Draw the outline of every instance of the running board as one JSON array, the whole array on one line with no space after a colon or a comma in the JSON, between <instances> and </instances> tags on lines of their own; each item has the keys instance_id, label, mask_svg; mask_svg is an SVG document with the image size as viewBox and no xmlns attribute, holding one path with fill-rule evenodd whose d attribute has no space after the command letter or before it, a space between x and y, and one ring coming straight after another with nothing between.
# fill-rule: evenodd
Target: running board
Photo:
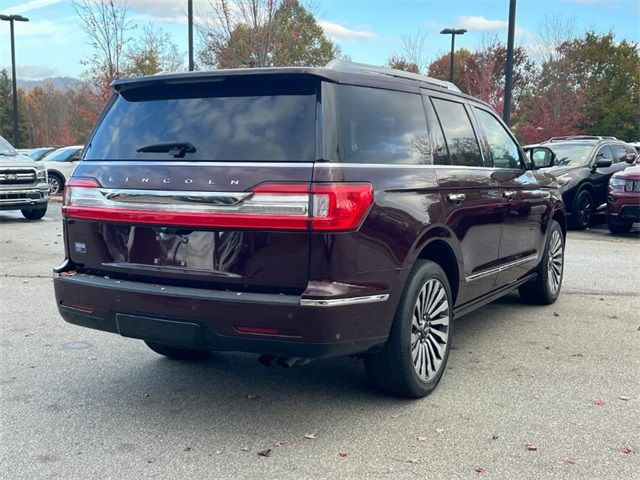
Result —
<instances>
[{"instance_id":1,"label":"running board","mask_svg":"<svg viewBox=\"0 0 640 480\"><path fill-rule=\"evenodd\" d=\"M524 277L489 293L486 296L480 297L465 303L454 308L454 318L459 318L475 310L481 306L490 303L522 285L536 278L538 273L532 273Z\"/></svg>"}]
</instances>

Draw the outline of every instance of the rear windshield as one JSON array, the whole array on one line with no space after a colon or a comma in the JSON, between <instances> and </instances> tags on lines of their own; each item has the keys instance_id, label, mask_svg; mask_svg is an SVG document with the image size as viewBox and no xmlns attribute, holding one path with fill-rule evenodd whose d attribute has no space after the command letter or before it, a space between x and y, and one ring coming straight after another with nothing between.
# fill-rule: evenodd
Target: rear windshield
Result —
<instances>
[{"instance_id":1,"label":"rear windshield","mask_svg":"<svg viewBox=\"0 0 640 480\"><path fill-rule=\"evenodd\" d=\"M236 81L230 87L227 80L221 83L166 85L129 90L118 95L103 119L86 149L84 160L261 161L302 162L314 160L316 128L316 84L312 82L280 82L276 85L264 82L258 87ZM141 147L169 143L188 143L195 147L195 152L185 153L182 158L169 152L137 152Z\"/></svg>"}]
</instances>

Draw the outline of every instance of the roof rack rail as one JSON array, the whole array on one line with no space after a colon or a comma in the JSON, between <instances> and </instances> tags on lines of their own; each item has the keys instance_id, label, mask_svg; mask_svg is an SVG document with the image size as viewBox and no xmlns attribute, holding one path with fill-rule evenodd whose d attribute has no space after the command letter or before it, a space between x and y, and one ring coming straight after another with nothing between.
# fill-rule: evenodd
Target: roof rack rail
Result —
<instances>
[{"instance_id":1,"label":"roof rack rail","mask_svg":"<svg viewBox=\"0 0 640 480\"><path fill-rule=\"evenodd\" d=\"M619 140L614 136L603 136L581 135L571 135L565 136L552 137L546 142L555 142L569 140Z\"/></svg>"},{"instance_id":2,"label":"roof rack rail","mask_svg":"<svg viewBox=\"0 0 640 480\"><path fill-rule=\"evenodd\" d=\"M334 59L327 64L325 68L337 71L357 73L370 73L423 82L445 89L461 92L459 88L451 82L440 80L427 76L401 70L365 64L338 59Z\"/></svg>"}]
</instances>

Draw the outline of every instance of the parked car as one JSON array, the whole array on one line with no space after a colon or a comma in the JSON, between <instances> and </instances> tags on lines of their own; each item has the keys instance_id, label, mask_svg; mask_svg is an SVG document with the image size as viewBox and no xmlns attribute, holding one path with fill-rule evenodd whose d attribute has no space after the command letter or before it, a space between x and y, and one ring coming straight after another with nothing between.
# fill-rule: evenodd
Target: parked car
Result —
<instances>
[{"instance_id":1,"label":"parked car","mask_svg":"<svg viewBox=\"0 0 640 480\"><path fill-rule=\"evenodd\" d=\"M56 304L67 322L143 340L156 353L177 358L199 357L210 351L256 352L263 363L290 366L316 358L350 354L363 357L369 377L382 389L406 397L422 397L434 389L442 376L450 352L454 320L515 289L526 302L549 304L557 300L562 283L566 224L564 206L554 176L534 168L506 126L487 104L461 93L452 84L395 70L336 61L323 68L269 68L159 75L113 82L116 91L67 186L63 207L66 259L54 272Z\"/></svg>"},{"instance_id":2,"label":"parked car","mask_svg":"<svg viewBox=\"0 0 640 480\"><path fill-rule=\"evenodd\" d=\"M635 164L612 176L609 183L608 207L607 209L608 227L611 233L626 233L630 231L634 222L640 222L640 165L638 165L638 159L636 159Z\"/></svg>"},{"instance_id":3,"label":"parked car","mask_svg":"<svg viewBox=\"0 0 640 480\"><path fill-rule=\"evenodd\" d=\"M72 146L60 148L46 155L42 161L47 168L49 183L52 195L59 193L63 190L67 180L71 175L79 160L84 147L80 145Z\"/></svg>"},{"instance_id":4,"label":"parked car","mask_svg":"<svg viewBox=\"0 0 640 480\"><path fill-rule=\"evenodd\" d=\"M20 210L25 218L32 220L40 219L46 214L49 197L49 187L47 181L46 169L26 156L19 154L10 144L7 140L0 136L0 210Z\"/></svg>"},{"instance_id":5,"label":"parked car","mask_svg":"<svg viewBox=\"0 0 640 480\"><path fill-rule=\"evenodd\" d=\"M568 212L568 219L570 227L577 229L584 229L590 226L596 211L601 205L606 205L607 199L607 189L609 180L613 174L627 167L635 158L636 153L634 148L624 142L611 137L571 136L567 137L555 137L544 143L526 146L524 150L531 150L538 146L548 147L555 155L554 165L544 170L557 177L563 199ZM534 162L538 159L547 162L544 153L537 153L534 157Z\"/></svg>"},{"instance_id":6,"label":"parked car","mask_svg":"<svg viewBox=\"0 0 640 480\"><path fill-rule=\"evenodd\" d=\"M35 161L39 161L44 159L48 154L53 152L62 147L40 147L31 149L25 154Z\"/></svg>"}]
</instances>

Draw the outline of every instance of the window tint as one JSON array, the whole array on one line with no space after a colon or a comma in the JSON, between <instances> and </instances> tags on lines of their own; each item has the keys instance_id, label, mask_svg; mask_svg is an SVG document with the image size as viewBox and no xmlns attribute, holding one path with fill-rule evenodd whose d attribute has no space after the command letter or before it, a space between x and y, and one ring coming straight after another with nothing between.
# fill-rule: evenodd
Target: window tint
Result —
<instances>
[{"instance_id":1,"label":"window tint","mask_svg":"<svg viewBox=\"0 0 640 480\"><path fill-rule=\"evenodd\" d=\"M469 117L463 104L456 102L432 98L433 104L443 129L450 155L452 165L475 166L483 166L483 162L478 142L473 130Z\"/></svg>"},{"instance_id":2,"label":"window tint","mask_svg":"<svg viewBox=\"0 0 640 480\"><path fill-rule=\"evenodd\" d=\"M195 146L196 153L187 153L183 161L313 161L315 157L315 134L316 84L282 82L275 85L262 80L259 86L247 81L235 80L231 86L216 83L167 85L134 89L120 94L103 119L86 151L85 160L134 160L174 159L170 153L146 153L137 151L141 146L170 142L189 142Z\"/></svg>"},{"instance_id":3,"label":"window tint","mask_svg":"<svg viewBox=\"0 0 640 480\"><path fill-rule=\"evenodd\" d=\"M425 110L426 111L431 144L430 154L432 159L432 163L436 165L450 165L451 163L447 146L440 123L430 103L429 98L425 96L423 99Z\"/></svg>"},{"instance_id":4,"label":"window tint","mask_svg":"<svg viewBox=\"0 0 640 480\"><path fill-rule=\"evenodd\" d=\"M521 168L520 157L518 146L513 140L499 121L490 113L482 109L475 108L476 117L485 135L494 166L500 168Z\"/></svg>"},{"instance_id":5,"label":"window tint","mask_svg":"<svg viewBox=\"0 0 640 480\"><path fill-rule=\"evenodd\" d=\"M339 96L339 155L341 161L353 163L378 163L419 164L428 162L429 148L426 119L420 95L416 94L353 86L341 86Z\"/></svg>"},{"instance_id":6,"label":"window tint","mask_svg":"<svg viewBox=\"0 0 640 480\"><path fill-rule=\"evenodd\" d=\"M608 145L604 145L606 146L601 147L596 156L596 160L601 159L610 159L613 163L614 159L610 148Z\"/></svg>"},{"instance_id":7,"label":"window tint","mask_svg":"<svg viewBox=\"0 0 640 480\"><path fill-rule=\"evenodd\" d=\"M627 153L623 145L614 144L616 145L611 145L611 148L613 151L614 162L626 162L626 159Z\"/></svg>"}]
</instances>

